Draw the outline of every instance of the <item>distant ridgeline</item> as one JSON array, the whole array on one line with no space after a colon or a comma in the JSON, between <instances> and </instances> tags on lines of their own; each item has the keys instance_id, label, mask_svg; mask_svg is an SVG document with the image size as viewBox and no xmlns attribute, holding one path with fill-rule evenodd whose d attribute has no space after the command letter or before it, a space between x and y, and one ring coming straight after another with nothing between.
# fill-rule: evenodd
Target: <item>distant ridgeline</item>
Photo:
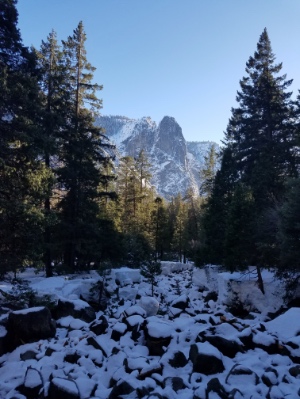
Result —
<instances>
[{"instance_id":1,"label":"distant ridgeline","mask_svg":"<svg viewBox=\"0 0 300 399\"><path fill-rule=\"evenodd\" d=\"M107 136L116 147L117 154L121 157L126 156L136 157L142 149L144 150L152 167L152 183L155 187L159 195L167 199L180 193L184 195L190 187L195 193L199 193L199 187L201 183L200 172L204 165L204 157L208 152L212 145L216 145L218 150L218 145L213 142L187 142L183 136L181 128L173 117L165 116L158 125L147 116L137 120L121 116L101 116L97 119L96 123L105 129Z\"/></svg>"}]
</instances>

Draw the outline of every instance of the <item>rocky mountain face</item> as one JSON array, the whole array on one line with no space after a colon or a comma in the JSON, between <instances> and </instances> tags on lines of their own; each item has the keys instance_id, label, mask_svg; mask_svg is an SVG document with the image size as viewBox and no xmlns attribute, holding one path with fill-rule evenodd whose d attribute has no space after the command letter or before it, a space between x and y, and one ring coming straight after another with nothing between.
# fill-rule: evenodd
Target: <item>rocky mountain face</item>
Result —
<instances>
[{"instance_id":1,"label":"rocky mountain face","mask_svg":"<svg viewBox=\"0 0 300 399\"><path fill-rule=\"evenodd\" d=\"M152 166L152 173L153 177L151 183L155 186L158 193L165 198L169 198L180 193L184 195L190 187L196 195L199 191L199 187L201 183L199 172L204 164L204 157L208 152L211 146L216 143L210 142L187 142L184 137L180 126L173 117L165 116L158 125L148 116L138 120L130 119L123 116L102 116L97 119L97 124L104 128L108 137L117 149L117 156L121 157L127 155L134 157L138 155L141 150L145 151Z\"/></svg>"}]
</instances>

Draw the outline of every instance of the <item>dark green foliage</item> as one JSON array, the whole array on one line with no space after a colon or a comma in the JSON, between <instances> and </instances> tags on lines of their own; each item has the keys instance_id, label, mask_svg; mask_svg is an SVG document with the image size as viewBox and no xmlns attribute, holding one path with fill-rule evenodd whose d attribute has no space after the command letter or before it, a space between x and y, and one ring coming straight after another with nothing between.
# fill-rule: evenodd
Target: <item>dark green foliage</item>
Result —
<instances>
[{"instance_id":1,"label":"dark green foliage","mask_svg":"<svg viewBox=\"0 0 300 399\"><path fill-rule=\"evenodd\" d=\"M156 260L152 258L152 260L150 257L150 259L142 263L141 268L141 273L147 280L151 285L151 288L152 296L154 296L154 286L155 284L156 276L160 275L162 271L161 268L161 263Z\"/></svg>"},{"instance_id":2,"label":"dark green foliage","mask_svg":"<svg viewBox=\"0 0 300 399\"><path fill-rule=\"evenodd\" d=\"M2 306L8 307L13 310L23 309L26 308L38 306L46 306L51 309L55 305L55 301L48 295L39 296L37 292L31 289L27 281L19 279L14 279L12 282L12 288L8 291L3 291L0 289L1 300L0 302Z\"/></svg>"},{"instance_id":3,"label":"dark green foliage","mask_svg":"<svg viewBox=\"0 0 300 399\"><path fill-rule=\"evenodd\" d=\"M214 179L217 171L217 166L218 156L215 143L210 148L208 152L204 157L204 166L202 170L200 172L200 176L202 180L202 183L200 187L200 195L206 196L210 196L212 192L213 188Z\"/></svg>"},{"instance_id":4,"label":"dark green foliage","mask_svg":"<svg viewBox=\"0 0 300 399\"><path fill-rule=\"evenodd\" d=\"M15 271L21 266L38 260L42 249L39 245L39 240L43 227L44 218L40 208L45 197L50 175L39 159L43 146L43 136L40 131L40 102L38 80L38 74L34 55L22 45L20 34L17 28L17 19L16 2L12 0L5 0L1 2L0 15L0 127L1 134L0 139L0 255L1 274L11 270Z\"/></svg>"},{"instance_id":5,"label":"dark green foliage","mask_svg":"<svg viewBox=\"0 0 300 399\"><path fill-rule=\"evenodd\" d=\"M265 266L276 265L278 261L278 248L277 235L279 218L277 209L284 198L286 179L297 175L295 111L290 92L286 92L292 81L286 79L286 75L278 76L283 66L276 63L266 28L259 39L256 51L246 64L247 76L240 81L240 90L237 94L238 107L233 109L225 135L225 146L223 150L221 168L217 173L211 195L207 202L203 219L205 233L202 251L205 261L224 264L232 270L250 265Z\"/></svg>"},{"instance_id":6,"label":"dark green foliage","mask_svg":"<svg viewBox=\"0 0 300 399\"><path fill-rule=\"evenodd\" d=\"M244 269L249 265L253 264L254 245L253 240L253 223L255 219L253 194L250 189L241 183L236 186L228 210L228 214L226 219L227 227L225 231L224 248L224 263L227 268L231 270L240 269Z\"/></svg>"},{"instance_id":7,"label":"dark green foliage","mask_svg":"<svg viewBox=\"0 0 300 399\"><path fill-rule=\"evenodd\" d=\"M237 178L237 173L231 149L229 146L223 150L221 162L221 167L216 174L212 191L212 195L208 198L206 203L203 206L203 213L201 221L202 228L201 245L197 253L195 261L198 265L202 265L206 263L221 264L224 262L224 245L229 207Z\"/></svg>"},{"instance_id":8,"label":"dark green foliage","mask_svg":"<svg viewBox=\"0 0 300 399\"><path fill-rule=\"evenodd\" d=\"M108 195L101 186L102 180L102 172L109 161L109 157L105 154L105 149L111 147L100 128L94 125L94 114L101 106L101 100L97 98L96 92L103 87L92 83L94 69L87 60L85 47L86 35L81 21L70 37L63 44L63 60L66 73L64 84L64 90L68 91L67 100L67 112L59 156L61 166L57 170L58 179L63 191L63 199L58 203L59 215L59 226L61 233L61 242L63 246L63 257L65 265L71 269L75 267L82 266L93 260L93 253L97 246L97 239L99 235L97 218L99 214L99 203L98 198L102 195Z\"/></svg>"},{"instance_id":9,"label":"dark green foliage","mask_svg":"<svg viewBox=\"0 0 300 399\"><path fill-rule=\"evenodd\" d=\"M127 233L129 234L124 235L122 242L123 250L123 262L124 264L134 268L139 268L146 260L150 258L153 250L145 236L142 234Z\"/></svg>"},{"instance_id":10,"label":"dark green foliage","mask_svg":"<svg viewBox=\"0 0 300 399\"><path fill-rule=\"evenodd\" d=\"M280 226L278 235L280 246L280 267L281 272L287 271L288 272L299 272L300 268L300 191L300 179L292 179L287 183L288 190L286 196L286 200L280 210Z\"/></svg>"}]
</instances>

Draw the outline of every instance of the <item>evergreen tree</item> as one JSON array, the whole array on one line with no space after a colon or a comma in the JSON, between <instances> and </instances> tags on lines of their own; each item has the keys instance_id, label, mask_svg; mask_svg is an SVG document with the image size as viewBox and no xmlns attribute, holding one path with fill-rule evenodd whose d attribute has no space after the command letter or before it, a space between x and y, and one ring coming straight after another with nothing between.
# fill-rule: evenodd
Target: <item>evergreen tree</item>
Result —
<instances>
[{"instance_id":1,"label":"evergreen tree","mask_svg":"<svg viewBox=\"0 0 300 399\"><path fill-rule=\"evenodd\" d=\"M101 129L94 124L94 117L102 105L102 101L96 97L96 92L103 87L92 83L94 69L87 60L85 47L86 35L81 21L67 41L63 41L63 50L64 64L67 71L67 79L63 88L70 93L66 104L67 113L67 124L65 128L61 151L61 158L62 166L58 171L58 179L66 193L59 204L61 221L60 230L62 234L61 241L64 247L64 265L73 270L75 263L86 264L93 255L93 249L97 244L97 235L98 231L97 218L99 211L99 205L96 199L101 195L107 195L104 189L99 191L103 170L108 160L105 149L110 146Z\"/></svg>"},{"instance_id":2,"label":"evergreen tree","mask_svg":"<svg viewBox=\"0 0 300 399\"><path fill-rule=\"evenodd\" d=\"M217 164L218 156L215 143L214 145L213 143L208 151L207 155L204 156L204 166L202 170L200 171L200 175L202 182L200 188L200 195L209 196L210 196L212 192L214 179L217 171Z\"/></svg>"},{"instance_id":3,"label":"evergreen tree","mask_svg":"<svg viewBox=\"0 0 300 399\"><path fill-rule=\"evenodd\" d=\"M61 143L61 133L64 129L64 125L66 122L66 109L65 104L69 94L66 90L63 90L65 79L65 69L62 62L62 52L56 38L56 34L53 30L47 38L47 41L42 41L40 50L35 50L38 60L39 69L41 74L40 84L43 96L42 102L43 108L43 121L42 125L44 132L45 139L44 144L44 160L46 168L51 169L55 176L55 167L60 158L59 154ZM52 226L55 222L56 216L52 206L55 187L55 180L53 179L52 184L48 189L49 194L45 200L44 206L47 223L44 236L45 244L44 260L47 278L52 275L52 253L51 248L53 247Z\"/></svg>"},{"instance_id":4,"label":"evergreen tree","mask_svg":"<svg viewBox=\"0 0 300 399\"><path fill-rule=\"evenodd\" d=\"M253 225L255 216L254 211L254 203L251 190L242 183L238 183L232 196L231 202L228 207L228 214L226 218L227 227L225 231L224 244L224 263L227 268L233 271L237 269L241 270L252 264L253 254L255 252L253 246Z\"/></svg>"},{"instance_id":5,"label":"evergreen tree","mask_svg":"<svg viewBox=\"0 0 300 399\"><path fill-rule=\"evenodd\" d=\"M156 260L157 259L151 259L151 257L148 261L144 262L141 266L141 273L147 280L151 285L151 292L152 298L154 295L154 287L156 280L156 276L160 275L162 271L161 267L161 263Z\"/></svg>"},{"instance_id":6,"label":"evergreen tree","mask_svg":"<svg viewBox=\"0 0 300 399\"><path fill-rule=\"evenodd\" d=\"M287 183L288 190L286 196L286 200L283 204L280 210L280 220L278 237L280 245L280 273L299 272L300 268L300 248L299 244L300 236L300 179L296 179L292 179Z\"/></svg>"},{"instance_id":7,"label":"evergreen tree","mask_svg":"<svg viewBox=\"0 0 300 399\"><path fill-rule=\"evenodd\" d=\"M48 185L49 174L39 159L43 148L43 137L39 129L40 123L40 106L39 87L37 83L37 72L35 56L26 48L22 44L20 33L17 27L18 14L16 8L16 0L2 0L0 10L0 128L1 134L0 143L0 256L1 273L10 270L16 271L17 268L27 263L39 260L40 252L39 238L42 233L44 219L41 206L45 195L45 189Z\"/></svg>"},{"instance_id":8,"label":"evergreen tree","mask_svg":"<svg viewBox=\"0 0 300 399\"><path fill-rule=\"evenodd\" d=\"M266 28L261 35L254 56L250 57L246 65L247 76L240 81L241 90L237 94L238 107L232 109L232 116L229 121L225 136L225 147L220 171L217 173L211 198L208 202L208 207L205 218L206 229L206 248L211 255L217 247L218 251L217 260L213 255L212 259L224 263L225 259L224 246L228 247L231 237L237 236L237 230L234 224L241 226L243 218L248 220L251 214L253 218L251 226L246 235L249 245L244 242L239 241L236 256L240 263L250 264L249 248L253 248L251 260L258 267L276 262L276 217L270 225L270 215L274 215L274 210L283 197L285 189L285 181L288 177L297 175L297 161L295 155L295 129L294 120L295 114L291 98L291 93L286 91L292 80L286 80L286 75L278 76L283 66L275 63L275 59ZM242 187L247 188L251 194L251 201L245 192L240 191ZM228 162L224 162L224 157L230 155L231 159L228 170ZM222 182L221 176L225 174L230 178ZM266 227L272 225L272 231ZM233 268L232 261L229 262Z\"/></svg>"},{"instance_id":9,"label":"evergreen tree","mask_svg":"<svg viewBox=\"0 0 300 399\"><path fill-rule=\"evenodd\" d=\"M281 198L284 190L284 182L286 177L296 175L297 169L294 155L295 137L294 116L292 104L290 98L292 93L285 90L292 84L292 80L286 80L286 75L278 76L283 64L275 64L275 57L272 51L266 28L260 37L256 51L246 64L246 71L248 75L240 81L241 90L237 95L238 108L232 109L232 115L226 133L226 143L232 146L237 169L239 171L241 180L252 188L255 201L258 206L267 207L272 200Z\"/></svg>"},{"instance_id":10,"label":"evergreen tree","mask_svg":"<svg viewBox=\"0 0 300 399\"><path fill-rule=\"evenodd\" d=\"M207 263L218 264L222 264L224 261L224 243L227 226L227 220L229 207L234 190L238 175L230 146L227 146L222 153L220 170L218 170L215 177L211 195L203 205L203 209L201 219L201 223L203 231L199 251L198 251L196 263L199 265Z\"/></svg>"}]
</instances>

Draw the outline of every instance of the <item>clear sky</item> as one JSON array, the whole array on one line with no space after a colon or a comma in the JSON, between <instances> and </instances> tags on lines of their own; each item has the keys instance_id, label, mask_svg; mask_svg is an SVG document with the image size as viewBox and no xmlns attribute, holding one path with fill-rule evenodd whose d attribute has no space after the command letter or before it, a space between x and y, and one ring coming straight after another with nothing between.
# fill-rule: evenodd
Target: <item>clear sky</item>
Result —
<instances>
[{"instance_id":1,"label":"clear sky","mask_svg":"<svg viewBox=\"0 0 300 399\"><path fill-rule=\"evenodd\" d=\"M103 99L102 115L123 115L132 118L147 116L158 122L166 115L174 117L182 128L184 136L188 141L221 141L229 119L241 78L245 75L245 63L253 55L260 35L266 26L278 62L283 62L282 74L286 72L287 78L295 80L292 89L296 95L300 86L300 0L18 0L19 26L24 45L39 47L53 28L57 32L59 40L67 39L82 19L87 36L86 47L88 60L97 68L94 81L105 86L99 97Z\"/></svg>"}]
</instances>

